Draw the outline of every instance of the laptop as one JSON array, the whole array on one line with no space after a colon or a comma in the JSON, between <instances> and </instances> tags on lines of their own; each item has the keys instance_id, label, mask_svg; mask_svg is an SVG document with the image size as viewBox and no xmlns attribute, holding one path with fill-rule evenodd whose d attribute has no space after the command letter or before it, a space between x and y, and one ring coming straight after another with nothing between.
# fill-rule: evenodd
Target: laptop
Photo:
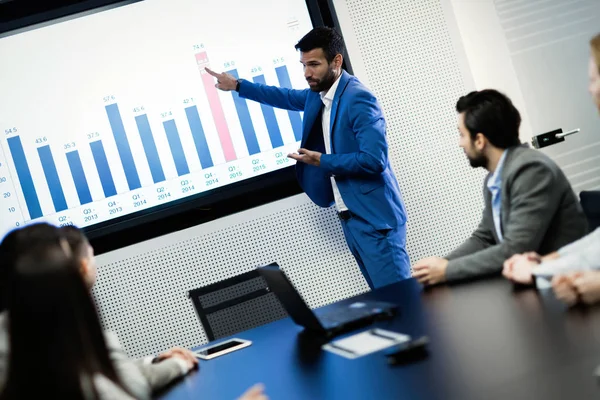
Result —
<instances>
[{"instance_id":1,"label":"laptop","mask_svg":"<svg viewBox=\"0 0 600 400\"><path fill-rule=\"evenodd\" d=\"M294 322L298 325L302 326L308 331L330 337L371 323L375 320L391 318L396 312L397 306L391 303L366 300L361 301L345 300L314 310L310 309L285 274L276 263L257 268L259 273L265 280L269 289L276 295Z\"/></svg>"}]
</instances>

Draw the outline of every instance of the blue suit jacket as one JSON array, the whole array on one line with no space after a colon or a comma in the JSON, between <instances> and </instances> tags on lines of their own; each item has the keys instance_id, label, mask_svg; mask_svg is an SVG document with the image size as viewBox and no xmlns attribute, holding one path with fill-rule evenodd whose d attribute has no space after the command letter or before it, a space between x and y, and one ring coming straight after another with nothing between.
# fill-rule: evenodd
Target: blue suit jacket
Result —
<instances>
[{"instance_id":1,"label":"blue suit jacket","mask_svg":"<svg viewBox=\"0 0 600 400\"><path fill-rule=\"evenodd\" d=\"M308 89L300 90L281 88L254 83L244 80L240 82L239 96L279 108L304 112L301 147L323 153L318 167L298 162L296 166L297 179L304 190L314 203L322 207L330 207L334 201L330 177L335 176L336 182L345 204L351 212L361 217L378 230L392 229L406 221L406 213L397 181L389 164L385 121L380 107L374 95L353 76L343 71L332 105L330 125L332 154L325 154L320 113L323 104L319 94Z\"/></svg>"}]
</instances>

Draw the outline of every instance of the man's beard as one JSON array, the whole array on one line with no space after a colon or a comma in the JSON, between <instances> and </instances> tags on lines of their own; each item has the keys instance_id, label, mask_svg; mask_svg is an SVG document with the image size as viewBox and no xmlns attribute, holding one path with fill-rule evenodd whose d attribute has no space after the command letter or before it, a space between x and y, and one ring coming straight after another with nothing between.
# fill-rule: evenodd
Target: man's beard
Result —
<instances>
[{"instance_id":1,"label":"man's beard","mask_svg":"<svg viewBox=\"0 0 600 400\"><path fill-rule=\"evenodd\" d=\"M470 157L467 153L467 157L471 166L471 167L475 168L482 167L487 167L488 163L488 159L485 155L481 153L477 153L475 157Z\"/></svg>"},{"instance_id":2,"label":"man's beard","mask_svg":"<svg viewBox=\"0 0 600 400\"><path fill-rule=\"evenodd\" d=\"M309 82L317 82L316 86L310 86L310 89L314 92L321 92L329 89L335 83L336 77L335 70L331 67L328 72L324 78L318 81L313 79L311 80L306 80Z\"/></svg>"}]
</instances>

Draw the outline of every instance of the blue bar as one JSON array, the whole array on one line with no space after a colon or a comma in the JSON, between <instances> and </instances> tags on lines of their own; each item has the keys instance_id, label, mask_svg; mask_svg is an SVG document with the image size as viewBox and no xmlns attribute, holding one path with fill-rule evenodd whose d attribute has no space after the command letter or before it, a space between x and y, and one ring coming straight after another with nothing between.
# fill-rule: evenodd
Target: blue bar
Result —
<instances>
[{"instance_id":1,"label":"blue bar","mask_svg":"<svg viewBox=\"0 0 600 400\"><path fill-rule=\"evenodd\" d=\"M283 146L283 141L282 137L275 114L273 107L260 103L261 107L267 128L272 146L272 148ZM253 78L254 82L266 85L266 83L264 75L258 75Z\"/></svg>"},{"instance_id":2,"label":"blue bar","mask_svg":"<svg viewBox=\"0 0 600 400\"><path fill-rule=\"evenodd\" d=\"M299 113L300 112L288 110L288 115L290 119L292 127L296 141L300 141L302 137L302 120ZM292 89L292 87L287 67L284 65L275 69L281 87L288 88Z\"/></svg>"},{"instance_id":3,"label":"blue bar","mask_svg":"<svg viewBox=\"0 0 600 400\"><path fill-rule=\"evenodd\" d=\"M124 170L128 185L130 190L139 189L141 185L137 170L134 161L131 150L125 131L117 104L115 103L105 106L106 110L111 127L114 136L118 151Z\"/></svg>"},{"instance_id":4,"label":"blue bar","mask_svg":"<svg viewBox=\"0 0 600 400\"><path fill-rule=\"evenodd\" d=\"M56 212L64 211L68 208L62 187L49 145L38 147L38 153L46 179L50 192L50 193Z\"/></svg>"},{"instance_id":5,"label":"blue bar","mask_svg":"<svg viewBox=\"0 0 600 400\"><path fill-rule=\"evenodd\" d=\"M185 110L189 125L191 130L195 145L201 164L203 168L208 168L213 166L212 158L210 153L201 121L196 106L192 106L185 108Z\"/></svg>"},{"instance_id":6,"label":"blue bar","mask_svg":"<svg viewBox=\"0 0 600 400\"><path fill-rule=\"evenodd\" d=\"M117 193L116 189L105 152L102 142L99 139L98 141L90 142L90 146L103 189L106 198L116 195Z\"/></svg>"},{"instance_id":7,"label":"blue bar","mask_svg":"<svg viewBox=\"0 0 600 400\"><path fill-rule=\"evenodd\" d=\"M163 122L163 124L167 137L168 141L178 174L178 177L189 173L189 168L187 163L182 145L175 122L174 120L168 120Z\"/></svg>"},{"instance_id":8,"label":"blue bar","mask_svg":"<svg viewBox=\"0 0 600 400\"><path fill-rule=\"evenodd\" d=\"M147 158L154 183L165 181L165 176L159 157L156 145L152 133L148 120L147 115L137 115L135 119L144 149Z\"/></svg>"},{"instance_id":9,"label":"blue bar","mask_svg":"<svg viewBox=\"0 0 600 400\"><path fill-rule=\"evenodd\" d=\"M247 105L246 100L240 97L236 91L231 91L238 116L242 129L248 150L249 154L252 155L260 153L260 150L255 132ZM227 72L238 78L238 74L236 68Z\"/></svg>"},{"instance_id":10,"label":"blue bar","mask_svg":"<svg viewBox=\"0 0 600 400\"><path fill-rule=\"evenodd\" d=\"M35 219L43 216L39 201L28 164L24 152L21 141L19 136L15 136L7 139L8 144L20 183L29 213L30 219Z\"/></svg>"},{"instance_id":11,"label":"blue bar","mask_svg":"<svg viewBox=\"0 0 600 400\"><path fill-rule=\"evenodd\" d=\"M75 185L79 200L81 205L84 205L92 202L92 199L88 184L87 179L84 172L79 154L77 150L66 153L67 159L71 172Z\"/></svg>"}]
</instances>

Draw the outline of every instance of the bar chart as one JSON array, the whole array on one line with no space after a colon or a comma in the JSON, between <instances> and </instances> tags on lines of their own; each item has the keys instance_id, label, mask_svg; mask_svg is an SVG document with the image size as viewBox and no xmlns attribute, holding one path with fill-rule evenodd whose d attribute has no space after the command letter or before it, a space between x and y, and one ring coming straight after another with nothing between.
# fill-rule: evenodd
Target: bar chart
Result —
<instances>
[{"instance_id":1,"label":"bar chart","mask_svg":"<svg viewBox=\"0 0 600 400\"><path fill-rule=\"evenodd\" d=\"M62 143L51 136L36 138L34 133L15 128L6 130L2 149L5 160L0 160L0 179L13 188L5 193L23 200L14 206L15 226L35 220L44 220L62 225L87 226L196 194L269 172L293 164L286 154L296 150L301 137L302 117L298 111L277 111L268 105L252 105L235 92L218 92L214 79L204 69L211 66L208 50L201 48L190 53L197 66L202 89L162 112L142 107L124 108L116 95L110 95L98 100L93 112L104 117L106 129L83 133L69 143ZM279 62L263 68L270 69L270 82L261 68L254 68L248 80L259 83L291 88L291 83L287 67ZM234 65L230 65L229 74L241 77ZM141 151L135 151L135 142L139 142ZM124 183L119 185L119 176L124 176Z\"/></svg>"},{"instance_id":2,"label":"bar chart","mask_svg":"<svg viewBox=\"0 0 600 400\"><path fill-rule=\"evenodd\" d=\"M229 15L227 22L209 16L218 15L223 5L205 0L119 2L115 7L96 9L75 18L63 18L0 37L0 48L3 60L0 84L3 94L0 98L0 238L12 228L35 222L88 227L98 224L136 224L137 217L170 207L177 208L187 199L235 196L240 202L245 200L238 192L255 186L243 181L295 164L286 154L297 151L302 136L303 113L274 108L240 97L236 91L226 92L217 89L215 80L204 68L226 72L252 83L298 90L308 90L295 44L313 27L305 0L253 0L231 0L227 6L240 11Z\"/></svg>"}]
</instances>

